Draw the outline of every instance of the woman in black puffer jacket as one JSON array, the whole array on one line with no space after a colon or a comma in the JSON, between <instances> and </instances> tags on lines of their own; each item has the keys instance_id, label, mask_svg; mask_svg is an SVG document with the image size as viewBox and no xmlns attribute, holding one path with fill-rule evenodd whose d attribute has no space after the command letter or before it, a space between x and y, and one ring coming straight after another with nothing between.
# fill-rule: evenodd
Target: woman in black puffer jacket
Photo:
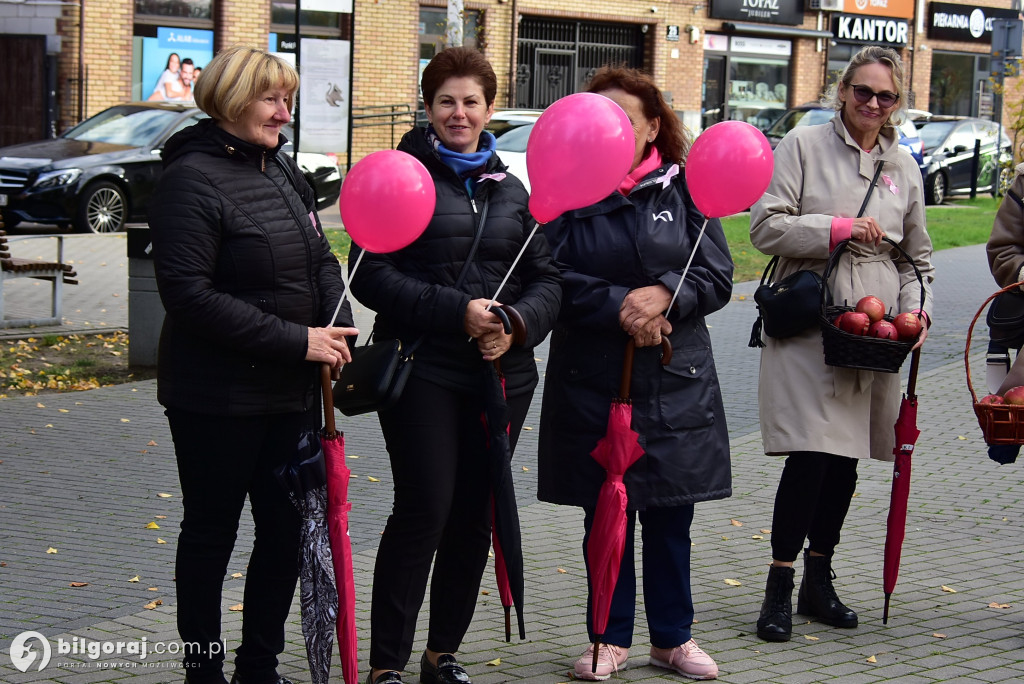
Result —
<instances>
[{"instance_id":1,"label":"woman in black puffer jacket","mask_svg":"<svg viewBox=\"0 0 1024 684\"><path fill-rule=\"evenodd\" d=\"M560 278L541 234L533 238L497 300L518 310L526 325L526 342L514 345L493 312L484 310L535 223L527 210L528 193L493 154L494 137L483 130L493 110L497 79L485 58L475 50L451 47L435 56L423 73L422 89L430 126L407 132L398 148L418 158L429 170L436 188L436 209L423 235L406 248L386 255L366 252L350 284L355 297L377 313L373 333L377 340L398 338L407 346L423 338L415 353L412 374L396 407L378 413L395 481L394 504L376 558L371 616L370 683L398 683L410 656L417 618L436 551L431 589L429 630L420 676L425 684L469 683L469 677L454 658L472 618L490 543L491 517L484 432L481 424L482 376L498 358L505 373L513 449L538 380L533 347L545 337L557 317L560 298ZM482 230L474 257L469 256L478 230ZM360 249L354 246L349 262L354 265ZM455 286L468 259L469 264L461 283Z\"/></svg>"},{"instance_id":2,"label":"woman in black puffer jacket","mask_svg":"<svg viewBox=\"0 0 1024 684\"><path fill-rule=\"evenodd\" d=\"M166 314L159 347L158 399L165 406L174 442L185 506L175 567L179 630L182 642L201 645L184 656L188 683L223 683L224 648L220 639L221 589L245 499L249 498L257 532L245 584L242 642L237 650L233 683L287 682L276 674L277 656L284 647L284 628L297 580L300 518L273 472L296 455L301 433L320 426L319 369L324 362L335 368L351 359L345 336L358 333L353 327L327 327L343 291L340 266L330 250L315 209L315 196L295 163L279 151L299 79L293 67L262 50L238 47L222 51L208 66L196 91L197 105L211 117L172 136L164 150L165 170L149 213L158 286ZM339 326L352 326L347 306L339 317Z\"/></svg>"}]
</instances>

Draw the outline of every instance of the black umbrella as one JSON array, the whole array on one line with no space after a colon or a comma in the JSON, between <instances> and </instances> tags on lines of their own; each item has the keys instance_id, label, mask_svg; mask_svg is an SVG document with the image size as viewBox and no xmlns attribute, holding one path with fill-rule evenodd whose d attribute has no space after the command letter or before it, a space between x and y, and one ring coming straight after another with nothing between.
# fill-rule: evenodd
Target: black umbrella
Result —
<instances>
[{"instance_id":1,"label":"black umbrella","mask_svg":"<svg viewBox=\"0 0 1024 684\"><path fill-rule=\"evenodd\" d=\"M338 595L333 566L333 560L326 516L327 506L326 470L323 448L317 431L307 431L301 436L296 456L290 463L277 469L275 473L302 517L299 565L301 620L310 669L310 678L313 684L328 684L335 631L338 614Z\"/></svg>"},{"instance_id":2,"label":"black umbrella","mask_svg":"<svg viewBox=\"0 0 1024 684\"><path fill-rule=\"evenodd\" d=\"M511 640L510 608L514 605L517 615L520 638L526 639L523 611L524 595L524 572L520 525L511 468L512 452L510 437L508 408L505 396L504 379L498 360L491 364L486 364L482 372L483 408L481 418L486 431L493 518L492 537L495 553L495 571L500 596L505 612L506 642ZM506 305L492 309L502 320L506 333L513 334L513 342L521 344L525 336L525 327L517 311Z\"/></svg>"}]
</instances>

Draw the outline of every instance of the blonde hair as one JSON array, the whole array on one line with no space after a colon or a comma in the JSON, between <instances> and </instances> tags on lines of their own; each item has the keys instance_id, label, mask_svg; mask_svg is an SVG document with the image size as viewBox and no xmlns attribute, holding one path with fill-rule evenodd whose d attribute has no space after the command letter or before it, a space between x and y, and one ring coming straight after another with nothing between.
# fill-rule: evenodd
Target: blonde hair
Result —
<instances>
[{"instance_id":1,"label":"blonde hair","mask_svg":"<svg viewBox=\"0 0 1024 684\"><path fill-rule=\"evenodd\" d=\"M859 68L868 64L878 63L884 65L890 70L898 96L897 105L890 114L887 125L897 126L901 122L907 105L903 63L898 53L891 48L879 46L866 46L858 51L850 60L837 82L831 86L821 100L821 105L826 108L832 108L838 112L842 110L843 104L838 95L840 89L848 87L852 84L855 73Z\"/></svg>"},{"instance_id":2,"label":"blonde hair","mask_svg":"<svg viewBox=\"0 0 1024 684\"><path fill-rule=\"evenodd\" d=\"M241 46L233 46L223 50L214 57L203 70L203 78L196 83L194 97L197 106L214 120L236 122L244 110L263 93L270 89L280 87L287 91L289 100L293 99L299 85L299 76L296 70L284 60L260 48Z\"/></svg>"}]
</instances>

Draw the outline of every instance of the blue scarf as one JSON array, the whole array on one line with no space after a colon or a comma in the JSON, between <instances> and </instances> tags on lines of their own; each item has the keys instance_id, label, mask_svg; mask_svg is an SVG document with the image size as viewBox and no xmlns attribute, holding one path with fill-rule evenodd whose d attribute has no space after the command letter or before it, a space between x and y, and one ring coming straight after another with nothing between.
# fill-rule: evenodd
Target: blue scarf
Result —
<instances>
[{"instance_id":1,"label":"blue scarf","mask_svg":"<svg viewBox=\"0 0 1024 684\"><path fill-rule=\"evenodd\" d=\"M481 133L478 150L470 153L459 153L446 148L438 137L432 126L428 126L426 134L429 142L440 160L455 171L464 182L470 197L474 197L476 176L485 169L495 149L496 141L493 135L486 130Z\"/></svg>"}]
</instances>

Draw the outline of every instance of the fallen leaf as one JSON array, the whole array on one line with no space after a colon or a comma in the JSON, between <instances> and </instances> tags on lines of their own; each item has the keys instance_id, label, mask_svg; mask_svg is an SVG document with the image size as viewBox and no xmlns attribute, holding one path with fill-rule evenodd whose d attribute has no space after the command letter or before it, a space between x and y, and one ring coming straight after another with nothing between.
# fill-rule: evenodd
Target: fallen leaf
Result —
<instances>
[{"instance_id":1,"label":"fallen leaf","mask_svg":"<svg viewBox=\"0 0 1024 684\"><path fill-rule=\"evenodd\" d=\"M167 542L161 538L157 538L157 542L155 543L162 544L166 544Z\"/></svg>"},{"instance_id":2,"label":"fallen leaf","mask_svg":"<svg viewBox=\"0 0 1024 684\"><path fill-rule=\"evenodd\" d=\"M158 445L153 439L146 444L146 446L158 446Z\"/></svg>"},{"instance_id":3,"label":"fallen leaf","mask_svg":"<svg viewBox=\"0 0 1024 684\"><path fill-rule=\"evenodd\" d=\"M130 419L125 418L121 418L120 421L122 423L126 423L130 422Z\"/></svg>"},{"instance_id":4,"label":"fallen leaf","mask_svg":"<svg viewBox=\"0 0 1024 684\"><path fill-rule=\"evenodd\" d=\"M62 409L64 408L58 409L58 412L64 413L68 413L71 412L67 409L64 409Z\"/></svg>"},{"instance_id":5,"label":"fallen leaf","mask_svg":"<svg viewBox=\"0 0 1024 684\"><path fill-rule=\"evenodd\" d=\"M241 572L231 573L231 578L236 578L234 579L240 578L244 575Z\"/></svg>"},{"instance_id":6,"label":"fallen leaf","mask_svg":"<svg viewBox=\"0 0 1024 684\"><path fill-rule=\"evenodd\" d=\"M162 600L158 599L154 601L144 605L143 607L148 610L153 610L157 607L163 604Z\"/></svg>"},{"instance_id":7,"label":"fallen leaf","mask_svg":"<svg viewBox=\"0 0 1024 684\"><path fill-rule=\"evenodd\" d=\"M726 578L724 581L725 584L731 586L742 586L742 583L740 581L733 579Z\"/></svg>"},{"instance_id":8,"label":"fallen leaf","mask_svg":"<svg viewBox=\"0 0 1024 684\"><path fill-rule=\"evenodd\" d=\"M229 611L238 612L244 611L243 610L243 603L240 603L235 605L228 608Z\"/></svg>"},{"instance_id":9,"label":"fallen leaf","mask_svg":"<svg viewBox=\"0 0 1024 684\"><path fill-rule=\"evenodd\" d=\"M941 589L943 592L952 593L956 593L958 592L954 589L945 585L941 585Z\"/></svg>"},{"instance_id":10,"label":"fallen leaf","mask_svg":"<svg viewBox=\"0 0 1024 684\"><path fill-rule=\"evenodd\" d=\"M964 441L967 439L966 437L962 435L958 435L957 439L963 441Z\"/></svg>"},{"instance_id":11,"label":"fallen leaf","mask_svg":"<svg viewBox=\"0 0 1024 684\"><path fill-rule=\"evenodd\" d=\"M128 580L128 582L132 583L136 583L140 581L140 577L137 575Z\"/></svg>"},{"instance_id":12,"label":"fallen leaf","mask_svg":"<svg viewBox=\"0 0 1024 684\"><path fill-rule=\"evenodd\" d=\"M72 582L68 585L75 588L88 586L89 583L85 582Z\"/></svg>"},{"instance_id":13,"label":"fallen leaf","mask_svg":"<svg viewBox=\"0 0 1024 684\"><path fill-rule=\"evenodd\" d=\"M353 459L357 459L361 457L358 455L350 454L346 456L348 457L347 458Z\"/></svg>"},{"instance_id":14,"label":"fallen leaf","mask_svg":"<svg viewBox=\"0 0 1024 684\"><path fill-rule=\"evenodd\" d=\"M367 476L367 479L371 482L379 482L381 481L377 478L371 476Z\"/></svg>"},{"instance_id":15,"label":"fallen leaf","mask_svg":"<svg viewBox=\"0 0 1024 684\"><path fill-rule=\"evenodd\" d=\"M752 537L751 538L755 540L762 540L765 538L761 535L752 535Z\"/></svg>"},{"instance_id":16,"label":"fallen leaf","mask_svg":"<svg viewBox=\"0 0 1024 684\"><path fill-rule=\"evenodd\" d=\"M1003 603L992 602L988 604L988 608L1003 609L1007 609L1011 605Z\"/></svg>"},{"instance_id":17,"label":"fallen leaf","mask_svg":"<svg viewBox=\"0 0 1024 684\"><path fill-rule=\"evenodd\" d=\"M153 516L157 519L165 519L168 517L165 515L155 515L157 516Z\"/></svg>"},{"instance_id":18,"label":"fallen leaf","mask_svg":"<svg viewBox=\"0 0 1024 684\"><path fill-rule=\"evenodd\" d=\"M491 666L497 666L501 664L501 660L500 657L495 659L487 662L486 665Z\"/></svg>"},{"instance_id":19,"label":"fallen leaf","mask_svg":"<svg viewBox=\"0 0 1024 684\"><path fill-rule=\"evenodd\" d=\"M491 594L490 593L488 590L487 590L481 590L481 594L486 596Z\"/></svg>"},{"instance_id":20,"label":"fallen leaf","mask_svg":"<svg viewBox=\"0 0 1024 684\"><path fill-rule=\"evenodd\" d=\"M39 408L46 408L46 407L43 403L39 402L37 402L36 407Z\"/></svg>"},{"instance_id":21,"label":"fallen leaf","mask_svg":"<svg viewBox=\"0 0 1024 684\"><path fill-rule=\"evenodd\" d=\"M49 428L53 428L54 427L53 424L47 424L43 427Z\"/></svg>"},{"instance_id":22,"label":"fallen leaf","mask_svg":"<svg viewBox=\"0 0 1024 684\"><path fill-rule=\"evenodd\" d=\"M724 535L720 538L725 541L729 540L729 537Z\"/></svg>"},{"instance_id":23,"label":"fallen leaf","mask_svg":"<svg viewBox=\"0 0 1024 684\"><path fill-rule=\"evenodd\" d=\"M760 530L759 531L763 534L771 534L771 529L762 529Z\"/></svg>"},{"instance_id":24,"label":"fallen leaf","mask_svg":"<svg viewBox=\"0 0 1024 684\"><path fill-rule=\"evenodd\" d=\"M529 472L529 468L524 466L522 468L523 473L524 472Z\"/></svg>"},{"instance_id":25,"label":"fallen leaf","mask_svg":"<svg viewBox=\"0 0 1024 684\"><path fill-rule=\"evenodd\" d=\"M818 637L809 635L805 635L804 637L806 640L813 641L817 641L821 639Z\"/></svg>"},{"instance_id":26,"label":"fallen leaf","mask_svg":"<svg viewBox=\"0 0 1024 684\"><path fill-rule=\"evenodd\" d=\"M873 655L869 657L868 657L866 661L866 662L871 663L877 663L877 658Z\"/></svg>"},{"instance_id":27,"label":"fallen leaf","mask_svg":"<svg viewBox=\"0 0 1024 684\"><path fill-rule=\"evenodd\" d=\"M146 526L145 525L146 529L160 529L159 525L154 521L150 521Z\"/></svg>"},{"instance_id":28,"label":"fallen leaf","mask_svg":"<svg viewBox=\"0 0 1024 684\"><path fill-rule=\"evenodd\" d=\"M938 632L932 634L933 637L942 639L947 638L947 635L940 633L936 633Z\"/></svg>"},{"instance_id":29,"label":"fallen leaf","mask_svg":"<svg viewBox=\"0 0 1024 684\"><path fill-rule=\"evenodd\" d=\"M733 526L740 527L744 526L742 522L731 518L730 523Z\"/></svg>"},{"instance_id":30,"label":"fallen leaf","mask_svg":"<svg viewBox=\"0 0 1024 684\"><path fill-rule=\"evenodd\" d=\"M148 590L146 591L158 591L158 587L150 587L146 589Z\"/></svg>"},{"instance_id":31,"label":"fallen leaf","mask_svg":"<svg viewBox=\"0 0 1024 684\"><path fill-rule=\"evenodd\" d=\"M528 426L524 426L522 429L522 430L527 431L532 431L533 429L532 427Z\"/></svg>"},{"instance_id":32,"label":"fallen leaf","mask_svg":"<svg viewBox=\"0 0 1024 684\"><path fill-rule=\"evenodd\" d=\"M57 549L52 547L48 547L46 551L47 554L56 554L58 553Z\"/></svg>"},{"instance_id":33,"label":"fallen leaf","mask_svg":"<svg viewBox=\"0 0 1024 684\"><path fill-rule=\"evenodd\" d=\"M562 568L557 568L557 572L561 574L566 574L567 572L568 571Z\"/></svg>"}]
</instances>

